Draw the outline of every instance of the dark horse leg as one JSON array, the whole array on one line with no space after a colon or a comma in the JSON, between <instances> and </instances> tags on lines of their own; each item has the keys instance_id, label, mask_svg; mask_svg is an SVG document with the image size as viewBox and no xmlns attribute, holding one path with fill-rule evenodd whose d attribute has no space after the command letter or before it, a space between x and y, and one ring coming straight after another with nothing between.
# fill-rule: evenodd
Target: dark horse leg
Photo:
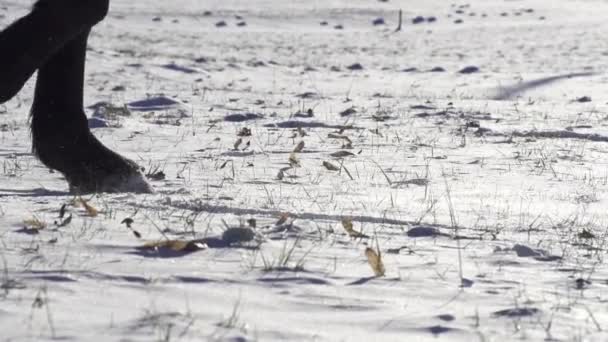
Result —
<instances>
[{"instance_id":1,"label":"dark horse leg","mask_svg":"<svg viewBox=\"0 0 608 342\"><path fill-rule=\"evenodd\" d=\"M33 150L42 162L50 168L60 171L66 178L73 193L104 192L152 192L135 163L108 149L91 134L83 108L84 73L87 41L90 28L106 16L109 0L39 0L30 14L14 23L0 34L0 86L0 102L4 102L16 94L37 68L38 74L32 111Z\"/></svg>"}]
</instances>

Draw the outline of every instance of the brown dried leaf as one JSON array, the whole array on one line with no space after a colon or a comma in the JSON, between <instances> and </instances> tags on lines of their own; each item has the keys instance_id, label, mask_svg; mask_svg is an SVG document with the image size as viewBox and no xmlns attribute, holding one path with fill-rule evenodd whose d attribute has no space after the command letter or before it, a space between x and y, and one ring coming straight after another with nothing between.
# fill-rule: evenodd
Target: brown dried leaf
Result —
<instances>
[{"instance_id":1,"label":"brown dried leaf","mask_svg":"<svg viewBox=\"0 0 608 342\"><path fill-rule=\"evenodd\" d=\"M238 133L237 135L241 137L246 136L251 136L252 134L252 133L251 129L247 128L248 127L243 127Z\"/></svg>"},{"instance_id":2,"label":"brown dried leaf","mask_svg":"<svg viewBox=\"0 0 608 342\"><path fill-rule=\"evenodd\" d=\"M305 145L304 141L300 141L296 147L294 148L293 153L299 153L303 150Z\"/></svg>"},{"instance_id":3,"label":"brown dried leaf","mask_svg":"<svg viewBox=\"0 0 608 342\"><path fill-rule=\"evenodd\" d=\"M139 249L151 249L156 250L163 249L172 251L177 252L193 252L199 250L206 249L206 245L199 240L163 240L159 241L153 241L147 242Z\"/></svg>"},{"instance_id":4,"label":"brown dried leaf","mask_svg":"<svg viewBox=\"0 0 608 342\"><path fill-rule=\"evenodd\" d=\"M360 232L355 231L353 227L353 223L351 218L345 217L341 221L344 228L348 235L354 238L368 238L370 237Z\"/></svg>"},{"instance_id":5,"label":"brown dried leaf","mask_svg":"<svg viewBox=\"0 0 608 342\"><path fill-rule=\"evenodd\" d=\"M285 169L286 170L291 169L289 168L283 168L281 169L280 169L277 175L277 180L283 180L284 176Z\"/></svg>"},{"instance_id":6,"label":"brown dried leaf","mask_svg":"<svg viewBox=\"0 0 608 342\"><path fill-rule=\"evenodd\" d=\"M38 231L46 228L48 226L45 222L34 216L33 218L24 220L23 223L28 230L32 230Z\"/></svg>"},{"instance_id":7,"label":"brown dried leaf","mask_svg":"<svg viewBox=\"0 0 608 342\"><path fill-rule=\"evenodd\" d=\"M289 219L290 215L289 213L282 213L279 218L275 225L279 226L283 224Z\"/></svg>"},{"instance_id":8,"label":"brown dried leaf","mask_svg":"<svg viewBox=\"0 0 608 342\"><path fill-rule=\"evenodd\" d=\"M293 152L292 152L289 157L289 164L292 168L301 166L300 165L300 163L298 159L296 154Z\"/></svg>"},{"instance_id":9,"label":"brown dried leaf","mask_svg":"<svg viewBox=\"0 0 608 342\"><path fill-rule=\"evenodd\" d=\"M84 208L88 216L92 217L96 217L99 213L99 211L95 208L89 204L88 205L87 201L82 198L79 198L80 202Z\"/></svg>"},{"instance_id":10,"label":"brown dried leaf","mask_svg":"<svg viewBox=\"0 0 608 342\"><path fill-rule=\"evenodd\" d=\"M385 268L383 264L380 251L376 251L370 247L366 247L365 254L368 260L368 262L374 272L375 276L377 277L381 277L385 275Z\"/></svg>"},{"instance_id":11,"label":"brown dried leaf","mask_svg":"<svg viewBox=\"0 0 608 342\"><path fill-rule=\"evenodd\" d=\"M236 142L234 143L233 148L235 150L237 150L240 145L243 141L243 139L242 138L238 138Z\"/></svg>"}]
</instances>

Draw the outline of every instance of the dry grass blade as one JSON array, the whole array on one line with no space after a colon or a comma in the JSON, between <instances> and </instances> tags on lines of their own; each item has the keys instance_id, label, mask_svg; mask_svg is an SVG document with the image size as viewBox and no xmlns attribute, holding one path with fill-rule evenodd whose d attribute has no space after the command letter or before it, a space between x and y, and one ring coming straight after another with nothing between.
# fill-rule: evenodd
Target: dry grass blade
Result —
<instances>
[{"instance_id":1,"label":"dry grass blade","mask_svg":"<svg viewBox=\"0 0 608 342\"><path fill-rule=\"evenodd\" d=\"M277 175L277 179L282 181L285 176L285 172L291 169L292 169L291 165L290 167L285 167L280 169Z\"/></svg>"},{"instance_id":2,"label":"dry grass blade","mask_svg":"<svg viewBox=\"0 0 608 342\"><path fill-rule=\"evenodd\" d=\"M360 232L355 231L353 227L353 223L351 218L343 218L341 222L345 230L348 234L350 237L357 238L368 238L370 237Z\"/></svg>"},{"instance_id":3,"label":"dry grass blade","mask_svg":"<svg viewBox=\"0 0 608 342\"><path fill-rule=\"evenodd\" d=\"M67 205L65 203L61 206L60 210L59 215L60 220L61 218L62 220L65 214Z\"/></svg>"},{"instance_id":4,"label":"dry grass blade","mask_svg":"<svg viewBox=\"0 0 608 342\"><path fill-rule=\"evenodd\" d=\"M299 167L300 165L300 163L295 152L292 152L289 157L289 164L292 168Z\"/></svg>"},{"instance_id":5,"label":"dry grass blade","mask_svg":"<svg viewBox=\"0 0 608 342\"><path fill-rule=\"evenodd\" d=\"M324 160L323 165L327 170L332 171L339 171L340 169L340 168L331 163L327 161L325 161Z\"/></svg>"},{"instance_id":6,"label":"dry grass blade","mask_svg":"<svg viewBox=\"0 0 608 342\"><path fill-rule=\"evenodd\" d=\"M72 219L72 215L71 214L64 219L60 219L60 222L56 222L57 227L64 227L70 224Z\"/></svg>"},{"instance_id":7,"label":"dry grass blade","mask_svg":"<svg viewBox=\"0 0 608 342\"><path fill-rule=\"evenodd\" d=\"M349 157L354 156L354 153L347 151L338 151L330 154L332 157L339 158Z\"/></svg>"},{"instance_id":8,"label":"dry grass blade","mask_svg":"<svg viewBox=\"0 0 608 342\"><path fill-rule=\"evenodd\" d=\"M365 254L368 260L368 262L374 272L375 276L377 277L381 277L385 275L385 268L382 261L381 254L379 250L375 251L375 250L369 247L367 247L365 251Z\"/></svg>"},{"instance_id":9,"label":"dry grass blade","mask_svg":"<svg viewBox=\"0 0 608 342\"><path fill-rule=\"evenodd\" d=\"M305 143L304 141L300 141L296 147L294 148L293 153L297 153L301 152L304 148L305 147Z\"/></svg>"}]
</instances>

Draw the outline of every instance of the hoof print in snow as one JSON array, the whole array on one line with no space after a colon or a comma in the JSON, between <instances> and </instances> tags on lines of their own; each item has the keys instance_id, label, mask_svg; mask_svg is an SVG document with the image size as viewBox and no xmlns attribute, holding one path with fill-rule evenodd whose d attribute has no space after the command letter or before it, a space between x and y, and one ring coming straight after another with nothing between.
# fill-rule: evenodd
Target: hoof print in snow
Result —
<instances>
[{"instance_id":1,"label":"hoof print in snow","mask_svg":"<svg viewBox=\"0 0 608 342\"><path fill-rule=\"evenodd\" d=\"M202 63L202 64L206 63L213 62L217 59L213 58L205 57L200 57L195 59L194 58L194 62L198 63Z\"/></svg>"},{"instance_id":2,"label":"hoof print in snow","mask_svg":"<svg viewBox=\"0 0 608 342\"><path fill-rule=\"evenodd\" d=\"M309 108L304 112L298 110L293 116L297 118L312 118L314 117L314 113L313 109Z\"/></svg>"},{"instance_id":3,"label":"hoof print in snow","mask_svg":"<svg viewBox=\"0 0 608 342\"><path fill-rule=\"evenodd\" d=\"M524 245L516 244L513 248L513 249L516 253L518 257L536 257L544 255L541 251L535 250L529 247Z\"/></svg>"},{"instance_id":4,"label":"hoof print in snow","mask_svg":"<svg viewBox=\"0 0 608 342\"><path fill-rule=\"evenodd\" d=\"M169 64L161 65L161 67L168 70L180 72L188 74L191 74L198 73L198 70L191 68L183 66L178 65L174 63L167 63Z\"/></svg>"},{"instance_id":5,"label":"hoof print in snow","mask_svg":"<svg viewBox=\"0 0 608 342\"><path fill-rule=\"evenodd\" d=\"M463 22L463 20L461 19L456 19L455 21L454 19L454 24L462 24Z\"/></svg>"},{"instance_id":6,"label":"hoof print in snow","mask_svg":"<svg viewBox=\"0 0 608 342\"><path fill-rule=\"evenodd\" d=\"M434 335L438 335L449 332L455 329L447 327L446 327L439 325L435 325L437 326L432 326L425 329L427 330Z\"/></svg>"},{"instance_id":7,"label":"hoof print in snow","mask_svg":"<svg viewBox=\"0 0 608 342\"><path fill-rule=\"evenodd\" d=\"M447 234L443 233L440 232L437 228L431 227L415 227L407 231L407 236L410 237L414 238L427 237L448 236Z\"/></svg>"},{"instance_id":8,"label":"hoof print in snow","mask_svg":"<svg viewBox=\"0 0 608 342\"><path fill-rule=\"evenodd\" d=\"M109 124L104 120L100 118L94 117L88 119L88 126L90 129L101 128L105 128L109 127Z\"/></svg>"},{"instance_id":9,"label":"hoof print in snow","mask_svg":"<svg viewBox=\"0 0 608 342\"><path fill-rule=\"evenodd\" d=\"M536 308L528 307L524 307L520 308L515 308L496 311L496 312L492 313L492 316L497 317L505 317L510 318L527 317L532 316L537 314L540 313L540 310Z\"/></svg>"},{"instance_id":10,"label":"hoof print in snow","mask_svg":"<svg viewBox=\"0 0 608 342\"><path fill-rule=\"evenodd\" d=\"M255 233L252 229L248 228L228 228L222 235L222 240L229 245L236 243L249 242L255 239Z\"/></svg>"},{"instance_id":11,"label":"hoof print in snow","mask_svg":"<svg viewBox=\"0 0 608 342\"><path fill-rule=\"evenodd\" d=\"M303 99L319 99L320 97L321 96L317 93L313 92L305 92L303 93L297 94L296 97Z\"/></svg>"},{"instance_id":12,"label":"hoof print in snow","mask_svg":"<svg viewBox=\"0 0 608 342\"><path fill-rule=\"evenodd\" d=\"M245 21L241 21L236 24L238 27L243 27L247 26L247 23Z\"/></svg>"},{"instance_id":13,"label":"hoof print in snow","mask_svg":"<svg viewBox=\"0 0 608 342\"><path fill-rule=\"evenodd\" d=\"M590 102L593 100L588 96L582 96L584 97L580 97L575 100L575 102L584 103Z\"/></svg>"},{"instance_id":14,"label":"hoof print in snow","mask_svg":"<svg viewBox=\"0 0 608 342\"><path fill-rule=\"evenodd\" d=\"M575 281L575 288L578 290L582 290L588 288L592 283L590 280L581 278L577 278Z\"/></svg>"},{"instance_id":15,"label":"hoof print in snow","mask_svg":"<svg viewBox=\"0 0 608 342\"><path fill-rule=\"evenodd\" d=\"M355 63L353 64L348 66L347 69L353 71L359 71L364 69L364 67L359 63Z\"/></svg>"},{"instance_id":16,"label":"hoof print in snow","mask_svg":"<svg viewBox=\"0 0 608 342\"><path fill-rule=\"evenodd\" d=\"M132 102L128 104L128 108L132 110L141 111L154 111L171 109L178 106L179 102L175 100L168 98L164 96L158 96L142 100Z\"/></svg>"},{"instance_id":17,"label":"hoof print in snow","mask_svg":"<svg viewBox=\"0 0 608 342\"><path fill-rule=\"evenodd\" d=\"M263 115L254 113L238 113L236 114L231 114L224 117L224 121L229 122L242 122L254 120L263 119L264 117Z\"/></svg>"},{"instance_id":18,"label":"hoof print in snow","mask_svg":"<svg viewBox=\"0 0 608 342\"><path fill-rule=\"evenodd\" d=\"M340 25L336 25L335 24L334 29L339 30L340 30L344 29L343 25L338 24Z\"/></svg>"},{"instance_id":19,"label":"hoof print in snow","mask_svg":"<svg viewBox=\"0 0 608 342\"><path fill-rule=\"evenodd\" d=\"M385 25L386 24L384 19L380 17L381 18L377 18L371 22L375 26Z\"/></svg>"},{"instance_id":20,"label":"hoof print in snow","mask_svg":"<svg viewBox=\"0 0 608 342\"><path fill-rule=\"evenodd\" d=\"M353 107L349 107L351 108L348 108L339 113L340 116L343 117L349 116L357 113L356 109Z\"/></svg>"},{"instance_id":21,"label":"hoof print in snow","mask_svg":"<svg viewBox=\"0 0 608 342\"><path fill-rule=\"evenodd\" d=\"M439 318L438 319L446 322L450 322L455 320L455 316L454 316L450 314L441 314L435 317Z\"/></svg>"},{"instance_id":22,"label":"hoof print in snow","mask_svg":"<svg viewBox=\"0 0 608 342\"><path fill-rule=\"evenodd\" d=\"M468 66L458 71L458 73L463 74L470 74L479 72L480 70L478 67L474 66Z\"/></svg>"},{"instance_id":23,"label":"hoof print in snow","mask_svg":"<svg viewBox=\"0 0 608 342\"><path fill-rule=\"evenodd\" d=\"M174 63L168 63L170 64L161 65L161 67L168 70L180 72L188 74L191 74L198 73L198 70L191 68L183 66L178 65Z\"/></svg>"},{"instance_id":24,"label":"hoof print in snow","mask_svg":"<svg viewBox=\"0 0 608 342\"><path fill-rule=\"evenodd\" d=\"M430 68L429 72L445 72L445 69L442 67L435 67L431 69Z\"/></svg>"},{"instance_id":25,"label":"hoof print in snow","mask_svg":"<svg viewBox=\"0 0 608 342\"><path fill-rule=\"evenodd\" d=\"M281 122L265 124L262 126L269 128L315 128L336 129L358 129L354 126L335 125L327 124L322 122L312 121L289 120Z\"/></svg>"},{"instance_id":26,"label":"hoof print in snow","mask_svg":"<svg viewBox=\"0 0 608 342\"><path fill-rule=\"evenodd\" d=\"M266 63L262 61L256 60L252 61L249 61L247 64L248 66L253 67L265 67L266 65Z\"/></svg>"},{"instance_id":27,"label":"hoof print in snow","mask_svg":"<svg viewBox=\"0 0 608 342\"><path fill-rule=\"evenodd\" d=\"M416 16L416 17L412 19L412 24L418 24L423 23L425 22L425 18L421 16Z\"/></svg>"},{"instance_id":28,"label":"hoof print in snow","mask_svg":"<svg viewBox=\"0 0 608 342\"><path fill-rule=\"evenodd\" d=\"M320 24L320 26L327 26L330 24L326 21L322 21L318 24Z\"/></svg>"},{"instance_id":29,"label":"hoof print in snow","mask_svg":"<svg viewBox=\"0 0 608 342\"><path fill-rule=\"evenodd\" d=\"M466 278L462 278L460 287L463 288L470 288L474 285L474 281L471 280Z\"/></svg>"}]
</instances>

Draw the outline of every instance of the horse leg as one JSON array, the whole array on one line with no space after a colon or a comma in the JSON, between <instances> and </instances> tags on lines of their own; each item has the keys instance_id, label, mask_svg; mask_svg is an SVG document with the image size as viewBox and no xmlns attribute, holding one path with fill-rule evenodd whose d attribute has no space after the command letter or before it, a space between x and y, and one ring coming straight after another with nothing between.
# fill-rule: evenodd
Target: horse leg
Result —
<instances>
[{"instance_id":1,"label":"horse leg","mask_svg":"<svg viewBox=\"0 0 608 342\"><path fill-rule=\"evenodd\" d=\"M17 21L0 33L0 83L0 103L9 99L17 93L35 70L39 69L32 111L33 150L44 164L63 173L69 183L71 192L81 193L105 191L110 192L150 192L151 188L144 179L135 163L122 157L104 146L90 132L83 109L84 72L88 34L91 27L103 19L107 13L109 0L40 0L35 4L31 13Z\"/></svg>"},{"instance_id":2,"label":"horse leg","mask_svg":"<svg viewBox=\"0 0 608 342\"><path fill-rule=\"evenodd\" d=\"M40 160L50 168L60 171L66 178L72 192L79 193L102 192L150 192L151 189L139 171L139 167L133 162L119 155L106 147L93 136L88 127L88 121L83 110L83 92L86 50L89 30L81 33L50 58L39 70L31 113L32 117L33 149Z\"/></svg>"},{"instance_id":3,"label":"horse leg","mask_svg":"<svg viewBox=\"0 0 608 342\"><path fill-rule=\"evenodd\" d=\"M80 34L102 20L106 16L110 0L39 0L29 14L11 24L0 33L0 86L0 103L4 103L16 95L33 73L66 44Z\"/></svg>"}]
</instances>

